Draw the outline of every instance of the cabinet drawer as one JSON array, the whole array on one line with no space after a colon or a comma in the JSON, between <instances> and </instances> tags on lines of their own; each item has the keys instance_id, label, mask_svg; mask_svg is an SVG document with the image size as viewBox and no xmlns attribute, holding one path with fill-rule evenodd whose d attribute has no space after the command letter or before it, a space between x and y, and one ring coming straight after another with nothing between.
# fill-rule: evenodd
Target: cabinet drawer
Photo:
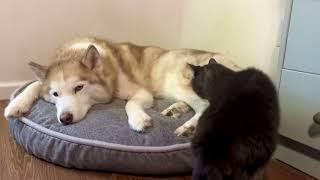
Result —
<instances>
[{"instance_id":1,"label":"cabinet drawer","mask_svg":"<svg viewBox=\"0 0 320 180\"><path fill-rule=\"evenodd\" d=\"M320 74L320 53L319 49L320 45L320 26L319 22L320 18L320 0L295 0L293 4L288 37L285 57L284 66L287 69L297 70L307 72L316 73Z\"/></svg>"},{"instance_id":2,"label":"cabinet drawer","mask_svg":"<svg viewBox=\"0 0 320 180\"><path fill-rule=\"evenodd\" d=\"M310 138L308 134L308 130L310 126L313 122L313 115L320 111L320 75L311 74L288 70L282 70L281 80L279 93L281 112L281 117L280 134L281 134L295 140L312 147L316 149L320 150L320 138Z\"/></svg>"}]
</instances>

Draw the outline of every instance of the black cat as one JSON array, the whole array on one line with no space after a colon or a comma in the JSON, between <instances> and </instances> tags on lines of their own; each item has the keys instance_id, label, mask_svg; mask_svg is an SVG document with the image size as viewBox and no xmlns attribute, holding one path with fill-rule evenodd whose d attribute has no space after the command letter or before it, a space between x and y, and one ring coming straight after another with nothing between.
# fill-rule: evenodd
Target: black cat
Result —
<instances>
[{"instance_id":1,"label":"black cat","mask_svg":"<svg viewBox=\"0 0 320 180\"><path fill-rule=\"evenodd\" d=\"M237 180L264 179L264 169L274 151L276 146L279 121L279 109L277 93L271 80L262 72L256 69L252 68L237 72L231 70L217 63L213 60L210 60L209 64L202 67L190 65L194 72L194 78L192 83L194 91L201 97L209 100L210 106L205 112L200 119L194 136L192 140L192 147L194 158L193 180Z\"/></svg>"}]
</instances>

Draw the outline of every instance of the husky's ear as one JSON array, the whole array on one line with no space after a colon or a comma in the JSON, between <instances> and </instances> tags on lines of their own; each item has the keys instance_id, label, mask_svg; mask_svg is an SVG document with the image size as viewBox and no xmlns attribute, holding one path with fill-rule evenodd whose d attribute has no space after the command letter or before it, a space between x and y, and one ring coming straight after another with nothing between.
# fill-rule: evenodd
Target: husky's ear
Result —
<instances>
[{"instance_id":1,"label":"husky's ear","mask_svg":"<svg viewBox=\"0 0 320 180\"><path fill-rule=\"evenodd\" d=\"M98 68L102 66L101 59L100 55L97 49L94 45L91 45L87 48L86 53L83 59L82 58L82 63L88 68L91 70L97 69Z\"/></svg>"},{"instance_id":2,"label":"husky's ear","mask_svg":"<svg viewBox=\"0 0 320 180\"><path fill-rule=\"evenodd\" d=\"M41 65L31 61L31 62L28 63L28 64L35 75L38 81L39 80L41 82L43 82L45 79L48 69L48 67L44 66Z\"/></svg>"},{"instance_id":3,"label":"husky's ear","mask_svg":"<svg viewBox=\"0 0 320 180\"><path fill-rule=\"evenodd\" d=\"M210 58L208 65L209 64L217 64L216 60L214 58Z\"/></svg>"}]
</instances>

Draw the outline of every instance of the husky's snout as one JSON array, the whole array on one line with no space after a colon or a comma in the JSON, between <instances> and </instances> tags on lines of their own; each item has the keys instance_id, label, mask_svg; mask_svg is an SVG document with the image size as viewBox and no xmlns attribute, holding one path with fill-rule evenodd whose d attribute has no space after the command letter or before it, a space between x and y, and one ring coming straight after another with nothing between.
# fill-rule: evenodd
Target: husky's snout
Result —
<instances>
[{"instance_id":1,"label":"husky's snout","mask_svg":"<svg viewBox=\"0 0 320 180\"><path fill-rule=\"evenodd\" d=\"M56 99L57 117L60 123L64 124L62 125L67 125L78 122L83 119L92 104L87 102L89 101L85 97L77 96L73 95L75 96L63 96Z\"/></svg>"},{"instance_id":2,"label":"husky's snout","mask_svg":"<svg viewBox=\"0 0 320 180\"><path fill-rule=\"evenodd\" d=\"M67 125L72 123L73 119L73 115L72 114L68 112L65 112L61 114L59 118L61 123L64 125Z\"/></svg>"}]
</instances>

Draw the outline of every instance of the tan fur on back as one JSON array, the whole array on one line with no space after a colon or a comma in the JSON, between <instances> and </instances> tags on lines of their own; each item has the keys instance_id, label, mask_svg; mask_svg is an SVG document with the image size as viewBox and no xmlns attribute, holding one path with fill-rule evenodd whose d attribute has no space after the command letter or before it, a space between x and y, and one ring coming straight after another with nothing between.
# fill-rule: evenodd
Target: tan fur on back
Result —
<instances>
[{"instance_id":1,"label":"tan fur on back","mask_svg":"<svg viewBox=\"0 0 320 180\"><path fill-rule=\"evenodd\" d=\"M220 63L232 69L236 70L239 68L230 61L223 60L223 56L219 54L210 52L188 49L172 50L168 50L152 46L140 46L130 43L113 43L105 40L94 38L83 38L74 40L62 46L57 52L55 58L57 62L50 66L50 70L47 79L49 80L54 77L57 71L63 71L64 76L77 75L90 81L97 82L104 84L107 91L118 97L127 99L132 95L137 88L144 88L151 92L156 96L168 96L168 92L177 85L190 86L190 82L193 76L192 72L187 65L187 63L195 65L204 65L208 63L209 59L213 57ZM90 45L94 45L98 50L102 58L103 64L103 73L96 77L89 72L78 63L83 58L87 48Z\"/></svg>"}]
</instances>

